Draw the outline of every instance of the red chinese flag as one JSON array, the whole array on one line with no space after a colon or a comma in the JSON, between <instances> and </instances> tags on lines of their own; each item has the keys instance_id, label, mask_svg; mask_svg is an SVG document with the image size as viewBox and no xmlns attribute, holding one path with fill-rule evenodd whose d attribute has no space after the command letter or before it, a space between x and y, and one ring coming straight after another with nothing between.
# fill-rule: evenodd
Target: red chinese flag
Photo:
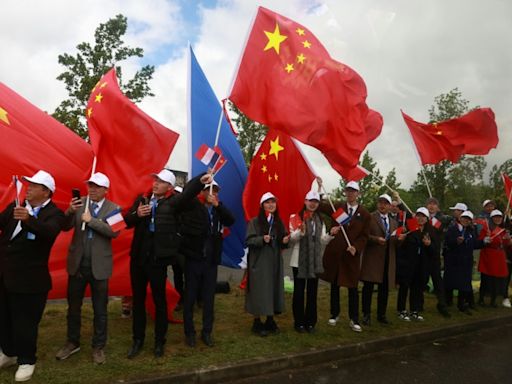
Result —
<instances>
[{"instance_id":1,"label":"red chinese flag","mask_svg":"<svg viewBox=\"0 0 512 384\"><path fill-rule=\"evenodd\" d=\"M419 225L416 217L414 217L406 219L406 224L409 231L412 232L419 230Z\"/></svg>"},{"instance_id":2,"label":"red chinese flag","mask_svg":"<svg viewBox=\"0 0 512 384\"><path fill-rule=\"evenodd\" d=\"M504 173L502 173L502 177L505 189L505 193L509 203L509 205L512 205L512 181L509 176Z\"/></svg>"},{"instance_id":3,"label":"red chinese flag","mask_svg":"<svg viewBox=\"0 0 512 384\"><path fill-rule=\"evenodd\" d=\"M247 182L243 194L243 206L247 220L257 216L260 208L260 197L267 192L272 192L276 197L280 216L287 229L290 215L299 211L303 206L306 193L308 192L315 177L296 145L290 137L276 130L270 128L265 139L251 162Z\"/></svg>"},{"instance_id":4,"label":"red chinese flag","mask_svg":"<svg viewBox=\"0 0 512 384\"><path fill-rule=\"evenodd\" d=\"M443 160L448 160L456 163L463 154L484 155L497 146L499 140L493 111L489 108L478 108L460 117L433 124L426 124L415 121L409 116L402 112L403 117L410 131L417 149L423 165L430 164L436 164Z\"/></svg>"},{"instance_id":5,"label":"red chinese flag","mask_svg":"<svg viewBox=\"0 0 512 384\"><path fill-rule=\"evenodd\" d=\"M137 194L145 192L149 188L150 174L159 172L166 164L179 136L177 133L165 127L153 119L141 110L121 92L117 79L115 69L111 69L100 80L91 93L86 112L89 130L90 140L97 158L96 170L104 173L110 178L111 184L109 191L109 198L124 208L131 206Z\"/></svg>"},{"instance_id":6,"label":"red chinese flag","mask_svg":"<svg viewBox=\"0 0 512 384\"><path fill-rule=\"evenodd\" d=\"M351 169L357 165L360 155L371 138L375 138L380 129L366 133L367 126L371 129L378 120L378 116L373 115L368 118L369 111L366 102L367 91L364 81L356 72L347 66L332 59L319 40L305 27L287 18L262 7L260 7L248 39L229 98L250 118L289 135L321 151L336 171Z\"/></svg>"}]
</instances>

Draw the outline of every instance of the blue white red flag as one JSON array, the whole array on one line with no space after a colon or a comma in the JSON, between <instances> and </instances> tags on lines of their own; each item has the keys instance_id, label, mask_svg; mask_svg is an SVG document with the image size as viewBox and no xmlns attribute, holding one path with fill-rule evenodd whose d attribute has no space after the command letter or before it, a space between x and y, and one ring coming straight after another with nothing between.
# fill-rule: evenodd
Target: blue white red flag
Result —
<instances>
[{"instance_id":1,"label":"blue white red flag","mask_svg":"<svg viewBox=\"0 0 512 384\"><path fill-rule=\"evenodd\" d=\"M332 215L333 219L339 224L342 225L347 224L351 219L351 218L340 206Z\"/></svg>"}]
</instances>

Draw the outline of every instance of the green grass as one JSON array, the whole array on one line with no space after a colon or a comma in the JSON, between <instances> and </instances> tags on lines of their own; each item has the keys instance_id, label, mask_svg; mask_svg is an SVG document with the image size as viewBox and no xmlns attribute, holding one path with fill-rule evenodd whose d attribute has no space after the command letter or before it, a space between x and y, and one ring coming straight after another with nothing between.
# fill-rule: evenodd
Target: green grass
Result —
<instances>
[{"instance_id":1,"label":"green grass","mask_svg":"<svg viewBox=\"0 0 512 384\"><path fill-rule=\"evenodd\" d=\"M135 379L154 377L265 357L282 356L292 352L307 351L403 334L413 330L429 329L494 316L508 310L501 308L484 308L474 312L473 316L464 315L452 308L452 319L445 319L435 311L436 300L432 294L425 294L425 321L405 323L396 317L396 291L389 294L388 317L392 324L384 327L375 321L360 334L352 332L348 327L346 289L342 289L342 315L336 328L327 325L329 314L329 287L321 283L319 290L318 321L317 332L313 334L299 334L294 331L291 310L291 294L286 294L287 312L275 318L281 330L280 334L263 338L254 335L250 332L252 317L244 312L244 295L237 287L229 294L216 296L216 318L214 328L215 347L211 348L205 347L200 341L194 350L184 344L183 328L182 324L170 324L165 357L156 360L152 355L153 343L153 323L149 319L145 346L141 355L131 361L125 357L131 344L131 319L120 319L121 305L119 299L112 299L109 305L109 338L106 350L107 364L98 367L92 363L90 342L92 329L92 310L89 302L84 303L82 329L82 350L65 361L56 361L55 354L65 341L66 331L66 303L52 302L48 304L40 328L38 359L34 376L30 383L121 383ZM0 383L12 383L16 367L0 370ZM200 330L201 312L196 312L196 329ZM373 310L376 306L376 294L374 294ZM181 311L176 315L181 317Z\"/></svg>"}]
</instances>

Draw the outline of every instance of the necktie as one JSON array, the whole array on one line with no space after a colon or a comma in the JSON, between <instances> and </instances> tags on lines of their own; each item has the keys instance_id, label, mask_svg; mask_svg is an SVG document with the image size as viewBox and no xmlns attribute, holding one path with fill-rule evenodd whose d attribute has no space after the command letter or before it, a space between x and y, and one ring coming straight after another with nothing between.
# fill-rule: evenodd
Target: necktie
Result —
<instances>
[{"instance_id":1,"label":"necktie","mask_svg":"<svg viewBox=\"0 0 512 384\"><path fill-rule=\"evenodd\" d=\"M353 209L351 206L349 209L349 217L352 217L353 213Z\"/></svg>"},{"instance_id":2,"label":"necktie","mask_svg":"<svg viewBox=\"0 0 512 384\"><path fill-rule=\"evenodd\" d=\"M99 206L96 202L92 202L91 206L90 211L92 217L97 218L98 214L97 210ZM92 229L88 229L88 231L87 235L88 239L92 239L93 235L93 231Z\"/></svg>"},{"instance_id":3,"label":"necktie","mask_svg":"<svg viewBox=\"0 0 512 384\"><path fill-rule=\"evenodd\" d=\"M151 218L149 226L149 231L151 232L155 232L155 218L156 208L158 204L157 198L156 197L152 197L150 201L151 209Z\"/></svg>"},{"instance_id":4,"label":"necktie","mask_svg":"<svg viewBox=\"0 0 512 384\"><path fill-rule=\"evenodd\" d=\"M387 240L389 236L389 225L387 219L387 217L386 216L382 216L383 223L385 228L386 238Z\"/></svg>"},{"instance_id":5,"label":"necktie","mask_svg":"<svg viewBox=\"0 0 512 384\"><path fill-rule=\"evenodd\" d=\"M38 214L41 208L41 206L33 208L32 212L34 217L37 218L38 216ZM34 233L28 232L27 233L27 239L31 240L35 240L36 237Z\"/></svg>"}]
</instances>

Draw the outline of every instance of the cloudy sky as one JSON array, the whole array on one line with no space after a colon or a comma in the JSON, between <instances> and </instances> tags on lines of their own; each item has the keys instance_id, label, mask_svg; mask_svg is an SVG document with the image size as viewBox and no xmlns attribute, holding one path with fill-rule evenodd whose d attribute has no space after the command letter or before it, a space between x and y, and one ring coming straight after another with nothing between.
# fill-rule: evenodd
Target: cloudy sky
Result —
<instances>
[{"instance_id":1,"label":"cloudy sky","mask_svg":"<svg viewBox=\"0 0 512 384\"><path fill-rule=\"evenodd\" d=\"M368 147L383 174L396 167L399 180L406 187L414 180L419 167L406 127L400 115L400 108L419 121L428 121L428 110L436 96L457 87L471 104L491 107L495 112L500 134L500 145L486 157L489 164L499 164L510 158L512 117L512 2L505 0L438 0L422 1L400 0L336 0L328 1L290 0L284 1L222 0L189 1L185 0L92 0L86 1L64 0L2 0L0 30L0 80L42 109L51 112L67 96L63 83L55 79L64 69L57 63L57 55L64 53L74 54L76 44L85 41L93 42L93 32L99 24L120 13L128 17L129 26L125 40L128 45L143 47L145 54L143 60L122 63L125 75L132 73L138 66L149 64L157 66L151 86L156 97L146 99L140 107L169 128L183 134L171 158L171 167L187 170L186 113L187 45L191 41L197 57L219 98L226 97L252 20L259 5L267 7L302 24L312 31L335 59L352 67L365 79L368 90L368 104L383 114L384 126L381 136ZM338 177L317 150L306 148L306 153L316 172L323 177L329 190L337 185Z\"/></svg>"}]
</instances>

